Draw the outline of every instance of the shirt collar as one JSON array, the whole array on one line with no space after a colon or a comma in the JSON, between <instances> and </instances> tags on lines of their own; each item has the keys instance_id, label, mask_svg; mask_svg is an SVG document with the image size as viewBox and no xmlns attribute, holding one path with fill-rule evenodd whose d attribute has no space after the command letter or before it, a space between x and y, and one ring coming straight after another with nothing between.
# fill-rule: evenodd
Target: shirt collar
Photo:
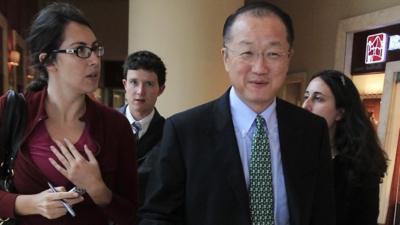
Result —
<instances>
[{"instance_id":1,"label":"shirt collar","mask_svg":"<svg viewBox=\"0 0 400 225\"><path fill-rule=\"evenodd\" d=\"M125 115L127 118L130 124L132 124L135 122L139 122L141 126L141 129L139 133L139 138L143 136L145 134L149 127L151 121L154 116L155 112L154 107L150 114L143 118L144 119L139 120L135 120L130 110L129 105L127 105L127 107L125 111Z\"/></svg>"},{"instance_id":2,"label":"shirt collar","mask_svg":"<svg viewBox=\"0 0 400 225\"><path fill-rule=\"evenodd\" d=\"M236 91L233 86L230 91L229 95L231 106L232 119L234 120L234 124L236 124L242 135L242 136L246 135L249 131L257 115L257 113L255 112L248 106L237 96ZM276 109L276 99L275 97L271 105L266 108L260 115L264 118L267 123L267 127L268 126L268 122L271 121L271 117Z\"/></svg>"}]
</instances>

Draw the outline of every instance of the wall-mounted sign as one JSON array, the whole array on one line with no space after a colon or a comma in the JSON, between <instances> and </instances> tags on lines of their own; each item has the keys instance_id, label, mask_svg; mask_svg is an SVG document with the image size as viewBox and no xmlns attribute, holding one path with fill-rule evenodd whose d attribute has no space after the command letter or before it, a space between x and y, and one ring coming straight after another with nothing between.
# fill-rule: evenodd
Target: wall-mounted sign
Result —
<instances>
[{"instance_id":1,"label":"wall-mounted sign","mask_svg":"<svg viewBox=\"0 0 400 225\"><path fill-rule=\"evenodd\" d=\"M392 35L394 36L390 36L389 42L389 46L388 50L390 51L392 50L396 50L400 49L400 35Z\"/></svg>"},{"instance_id":2,"label":"wall-mounted sign","mask_svg":"<svg viewBox=\"0 0 400 225\"><path fill-rule=\"evenodd\" d=\"M365 63L366 64L370 64L384 62L385 60L386 53L386 49L387 35L384 33L377 33L379 34L374 34L367 36L366 46Z\"/></svg>"},{"instance_id":3,"label":"wall-mounted sign","mask_svg":"<svg viewBox=\"0 0 400 225\"><path fill-rule=\"evenodd\" d=\"M351 71L351 75L361 75L373 73L381 73L385 71L386 63L392 61L400 61L400 24L395 24L385 27L354 33L352 54Z\"/></svg>"}]
</instances>

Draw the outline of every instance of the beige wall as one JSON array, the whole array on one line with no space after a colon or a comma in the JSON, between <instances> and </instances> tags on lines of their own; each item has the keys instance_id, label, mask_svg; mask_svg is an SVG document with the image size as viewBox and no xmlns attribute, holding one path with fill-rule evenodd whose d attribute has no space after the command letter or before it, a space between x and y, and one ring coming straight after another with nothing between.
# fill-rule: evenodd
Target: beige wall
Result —
<instances>
[{"instance_id":1,"label":"beige wall","mask_svg":"<svg viewBox=\"0 0 400 225\"><path fill-rule=\"evenodd\" d=\"M163 59L167 66L167 88L165 92L160 98L157 106L164 115L170 115L219 96L226 88L229 83L224 69L219 51L221 46L221 32L224 20L228 14L243 4L243 0L221 0L217 1L207 0L198 1L194 0L176 0L172 1L158 0L147 1L143 0L129 0L129 40L128 45L129 52L144 49L153 51ZM321 1L313 0L292 1L286 0L269 0L288 11L294 22L296 38L294 47L295 52L290 69L290 73L305 72L309 75L321 70L334 67L336 37L339 21L343 19L379 10L400 4L400 0L385 0L381 1L369 0L325 0Z\"/></svg>"},{"instance_id":2,"label":"beige wall","mask_svg":"<svg viewBox=\"0 0 400 225\"><path fill-rule=\"evenodd\" d=\"M169 1L163 0L130 0L129 11L129 52L146 49L154 52L162 58L167 68L166 90L158 100L157 107L165 117L220 96L228 86L228 79L224 69L220 51L222 44L222 29L225 18L238 7L243 4L243 0L173 0Z\"/></svg>"},{"instance_id":3,"label":"beige wall","mask_svg":"<svg viewBox=\"0 0 400 225\"><path fill-rule=\"evenodd\" d=\"M285 9L292 17L295 28L296 38L294 47L295 53L290 70L292 72L305 72L312 74L321 70L334 67L335 48L336 42L336 37L339 21L343 19L383 9L400 4L400 0L384 0L380 1L372 0L304 0L300 1L278 0L270 0L274 3Z\"/></svg>"}]
</instances>

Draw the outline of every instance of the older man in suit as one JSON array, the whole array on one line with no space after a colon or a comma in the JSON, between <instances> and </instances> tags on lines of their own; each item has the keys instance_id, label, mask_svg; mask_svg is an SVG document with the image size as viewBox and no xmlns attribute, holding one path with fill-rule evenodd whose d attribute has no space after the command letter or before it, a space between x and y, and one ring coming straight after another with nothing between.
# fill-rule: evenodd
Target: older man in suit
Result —
<instances>
[{"instance_id":1,"label":"older man in suit","mask_svg":"<svg viewBox=\"0 0 400 225\"><path fill-rule=\"evenodd\" d=\"M150 177L151 183L148 187L145 204L140 213L143 218L141 225L251 225L335 225L333 194L333 180L327 126L324 120L307 112L276 97L285 80L293 50L292 46L294 38L292 23L290 17L278 7L265 2L257 2L243 6L226 19L223 32L224 44L222 51L225 68L228 73L232 86L223 96L213 101L173 116L166 121L159 157Z\"/></svg>"},{"instance_id":2,"label":"older man in suit","mask_svg":"<svg viewBox=\"0 0 400 225\"><path fill-rule=\"evenodd\" d=\"M149 51L139 51L129 55L126 60L123 66L123 71L124 79L122 80L126 93L127 104L121 107L119 111L125 115L132 126L132 130L138 142L137 155L139 186L139 205L143 204L146 186L148 181L148 176L151 170L154 159L158 151L158 145L161 139L165 119L159 113L155 107L157 99L163 92L165 88L166 72L165 66L160 57Z\"/></svg>"}]
</instances>

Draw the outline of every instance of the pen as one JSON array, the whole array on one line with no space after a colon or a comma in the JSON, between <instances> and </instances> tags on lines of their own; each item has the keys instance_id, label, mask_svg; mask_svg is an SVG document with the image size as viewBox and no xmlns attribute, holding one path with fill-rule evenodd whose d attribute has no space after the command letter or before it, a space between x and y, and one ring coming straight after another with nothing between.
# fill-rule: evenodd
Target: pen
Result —
<instances>
[{"instance_id":1,"label":"pen","mask_svg":"<svg viewBox=\"0 0 400 225\"><path fill-rule=\"evenodd\" d=\"M67 203L62 199L59 200L61 201L63 205L71 215L71 216L75 217L76 216L75 212L72 208L71 205L70 205ZM48 185L52 191L52 192L56 193L54 192L58 192L50 182L48 182Z\"/></svg>"}]
</instances>

